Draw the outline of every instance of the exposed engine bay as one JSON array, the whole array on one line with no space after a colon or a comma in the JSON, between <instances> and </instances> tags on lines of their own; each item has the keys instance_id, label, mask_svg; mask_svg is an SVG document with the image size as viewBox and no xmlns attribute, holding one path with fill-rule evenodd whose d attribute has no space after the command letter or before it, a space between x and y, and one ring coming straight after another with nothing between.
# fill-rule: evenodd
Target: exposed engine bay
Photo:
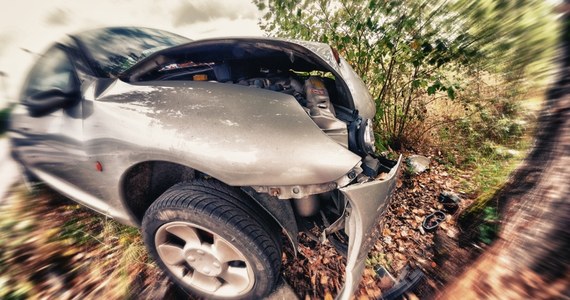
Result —
<instances>
[{"instance_id":1,"label":"exposed engine bay","mask_svg":"<svg viewBox=\"0 0 570 300\"><path fill-rule=\"evenodd\" d=\"M155 57L149 55L135 74L127 74L125 79L130 82L156 80L208 81L229 84L235 84L275 91L292 95L305 110L315 123L331 138L363 158L374 151L374 138L371 120L361 118L354 106L353 100L346 84L331 67L316 55L312 55L303 48L294 45L284 48L282 43L276 44L266 41L262 43L245 43L239 40L223 40L225 41L195 43L191 48L185 47L178 52L175 47L167 53L163 52Z\"/></svg>"},{"instance_id":2,"label":"exposed engine bay","mask_svg":"<svg viewBox=\"0 0 570 300\"><path fill-rule=\"evenodd\" d=\"M335 109L332 103L323 78L312 76L304 79L297 77L289 77L263 77L240 80L237 84L243 85L255 88L261 88L284 93L292 95L305 110L315 123L328 135L340 144L348 148L348 131L346 123L336 118Z\"/></svg>"}]
</instances>

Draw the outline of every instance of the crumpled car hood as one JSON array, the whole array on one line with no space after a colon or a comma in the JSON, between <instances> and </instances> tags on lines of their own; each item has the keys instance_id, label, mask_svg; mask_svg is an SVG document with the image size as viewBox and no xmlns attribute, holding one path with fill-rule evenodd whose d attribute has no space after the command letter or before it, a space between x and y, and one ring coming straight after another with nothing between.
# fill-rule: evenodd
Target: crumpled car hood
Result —
<instances>
[{"instance_id":1,"label":"crumpled car hood","mask_svg":"<svg viewBox=\"0 0 570 300\"><path fill-rule=\"evenodd\" d=\"M122 126L121 130L110 130L118 141L128 141L154 151L165 151L179 162L219 179L231 185L276 185L319 184L339 179L359 163L361 158L334 141L321 131L292 96L280 93L230 84L211 82L167 81L130 84L117 80L98 95L92 95L96 103L93 114L85 119L87 123L99 118L107 120L115 119L117 123L107 122L99 126Z\"/></svg>"}]
</instances>

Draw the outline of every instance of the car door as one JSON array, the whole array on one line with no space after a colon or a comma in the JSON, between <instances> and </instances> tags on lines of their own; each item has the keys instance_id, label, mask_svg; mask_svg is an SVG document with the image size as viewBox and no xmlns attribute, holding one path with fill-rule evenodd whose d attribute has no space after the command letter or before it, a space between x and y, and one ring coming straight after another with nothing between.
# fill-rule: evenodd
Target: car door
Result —
<instances>
[{"instance_id":1,"label":"car door","mask_svg":"<svg viewBox=\"0 0 570 300\"><path fill-rule=\"evenodd\" d=\"M11 136L14 150L18 158L32 171L41 172L40 177L48 182L52 180L61 180L74 185L78 184L76 175L83 166L77 162L84 160L84 152L82 148L82 111L79 82L72 63L63 45L55 45L39 58L31 70L25 82L21 96L21 103L17 106L12 115L11 126Z\"/></svg>"}]
</instances>

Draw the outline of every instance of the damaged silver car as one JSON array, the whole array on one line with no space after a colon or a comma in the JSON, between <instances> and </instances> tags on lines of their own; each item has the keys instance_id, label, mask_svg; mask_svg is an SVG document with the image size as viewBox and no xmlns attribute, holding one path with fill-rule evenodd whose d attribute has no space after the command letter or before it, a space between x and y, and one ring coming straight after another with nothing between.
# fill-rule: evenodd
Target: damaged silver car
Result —
<instances>
[{"instance_id":1,"label":"damaged silver car","mask_svg":"<svg viewBox=\"0 0 570 300\"><path fill-rule=\"evenodd\" d=\"M298 233L313 226L320 228L322 242L329 242L347 257L345 284L337 298L349 299L359 284L367 255L374 241L372 233L385 210L395 185L400 160L392 161L376 155L372 120L375 114L375 104L362 81L343 58L327 44L268 38L227 38L192 41L172 33L146 28L123 27L96 29L73 35L49 48L34 65L22 91L21 101L12 114L10 135L14 157L32 174L66 196L96 211L126 224L140 227L148 250L163 270L182 288L205 298L258 298L268 295L275 287L280 274L282 246L287 243L296 251Z\"/></svg>"}]
</instances>

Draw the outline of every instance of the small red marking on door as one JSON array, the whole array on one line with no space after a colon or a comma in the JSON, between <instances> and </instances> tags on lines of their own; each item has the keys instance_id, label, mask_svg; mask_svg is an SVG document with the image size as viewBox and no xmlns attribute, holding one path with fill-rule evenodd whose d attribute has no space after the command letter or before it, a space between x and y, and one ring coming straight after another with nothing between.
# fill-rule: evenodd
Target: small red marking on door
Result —
<instances>
[{"instance_id":1,"label":"small red marking on door","mask_svg":"<svg viewBox=\"0 0 570 300\"><path fill-rule=\"evenodd\" d=\"M101 163L98 161L97 161L95 165L96 166L96 170L100 172L104 171L103 170L103 167Z\"/></svg>"},{"instance_id":2,"label":"small red marking on door","mask_svg":"<svg viewBox=\"0 0 570 300\"><path fill-rule=\"evenodd\" d=\"M311 89L311 93L315 94L316 95L325 95L325 91L321 89Z\"/></svg>"}]
</instances>

